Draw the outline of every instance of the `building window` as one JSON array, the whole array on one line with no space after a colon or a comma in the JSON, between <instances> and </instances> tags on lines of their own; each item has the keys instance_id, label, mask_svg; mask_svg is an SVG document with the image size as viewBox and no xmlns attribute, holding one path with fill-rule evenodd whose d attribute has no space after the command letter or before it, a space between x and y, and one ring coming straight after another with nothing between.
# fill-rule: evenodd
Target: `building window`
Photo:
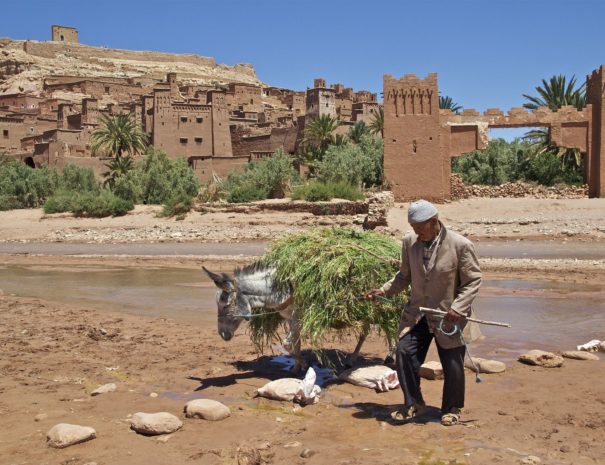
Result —
<instances>
[{"instance_id":1,"label":"building window","mask_svg":"<svg viewBox=\"0 0 605 465\"><path fill-rule=\"evenodd\" d=\"M203 121L203 117L197 117L196 120L197 123L202 123Z\"/></svg>"},{"instance_id":2,"label":"building window","mask_svg":"<svg viewBox=\"0 0 605 465\"><path fill-rule=\"evenodd\" d=\"M187 121L187 117L181 117L180 120L182 123L186 123Z\"/></svg>"},{"instance_id":3,"label":"building window","mask_svg":"<svg viewBox=\"0 0 605 465\"><path fill-rule=\"evenodd\" d=\"M195 137L195 143L198 144L202 144L203 140L203 138L201 137Z\"/></svg>"},{"instance_id":4,"label":"building window","mask_svg":"<svg viewBox=\"0 0 605 465\"><path fill-rule=\"evenodd\" d=\"M105 86L104 90L105 92L105 94L109 94L110 92L110 88L109 86Z\"/></svg>"},{"instance_id":5,"label":"building window","mask_svg":"<svg viewBox=\"0 0 605 465\"><path fill-rule=\"evenodd\" d=\"M9 136L9 131L5 129L4 131L3 129L3 136L4 138L8 138Z\"/></svg>"},{"instance_id":6,"label":"building window","mask_svg":"<svg viewBox=\"0 0 605 465\"><path fill-rule=\"evenodd\" d=\"M180 138L180 143L183 144L187 144L188 142L188 138Z\"/></svg>"}]
</instances>

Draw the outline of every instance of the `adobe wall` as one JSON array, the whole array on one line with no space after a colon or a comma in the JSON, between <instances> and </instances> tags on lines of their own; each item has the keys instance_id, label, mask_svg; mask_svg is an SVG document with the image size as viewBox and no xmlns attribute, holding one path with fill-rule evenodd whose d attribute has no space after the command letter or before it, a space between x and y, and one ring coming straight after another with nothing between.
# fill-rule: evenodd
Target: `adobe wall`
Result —
<instances>
[{"instance_id":1,"label":"adobe wall","mask_svg":"<svg viewBox=\"0 0 605 465\"><path fill-rule=\"evenodd\" d=\"M401 201L423 198L430 200L440 200L449 197L449 183L450 165L449 158L442 155L441 149L437 78L436 73L430 73L425 80L412 75L406 75L399 79L385 74L384 79L384 172L386 180L390 185L396 200Z\"/></svg>"},{"instance_id":2,"label":"adobe wall","mask_svg":"<svg viewBox=\"0 0 605 465\"><path fill-rule=\"evenodd\" d=\"M598 69L593 71L587 78L586 89L586 102L592 106L592 132L590 156L586 162L588 173L589 195L592 197L605 197L605 66L601 65Z\"/></svg>"},{"instance_id":3,"label":"adobe wall","mask_svg":"<svg viewBox=\"0 0 605 465\"><path fill-rule=\"evenodd\" d=\"M198 178L202 182L212 181L213 173L224 178L231 172L235 170L243 170L245 166L249 161L249 157L191 157L188 162Z\"/></svg>"}]
</instances>

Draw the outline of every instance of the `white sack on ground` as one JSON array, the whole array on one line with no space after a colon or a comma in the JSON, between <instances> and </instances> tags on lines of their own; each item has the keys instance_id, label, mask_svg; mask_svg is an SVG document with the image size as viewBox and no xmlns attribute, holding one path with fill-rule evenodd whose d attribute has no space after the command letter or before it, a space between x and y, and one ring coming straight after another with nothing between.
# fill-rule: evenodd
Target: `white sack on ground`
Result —
<instances>
[{"instance_id":1,"label":"white sack on ground","mask_svg":"<svg viewBox=\"0 0 605 465\"><path fill-rule=\"evenodd\" d=\"M590 352L597 351L599 350L599 346L601 342L602 341L594 339L582 345L578 345L577 348L578 351L586 351Z\"/></svg>"},{"instance_id":2,"label":"white sack on ground","mask_svg":"<svg viewBox=\"0 0 605 465\"><path fill-rule=\"evenodd\" d=\"M374 389L380 392L385 392L396 388L400 385L395 371L388 367L383 365L375 365L350 369L343 372L339 375L339 378L345 381L358 386Z\"/></svg>"},{"instance_id":3,"label":"white sack on ground","mask_svg":"<svg viewBox=\"0 0 605 465\"><path fill-rule=\"evenodd\" d=\"M319 400L318 396L321 392L321 388L315 384L316 376L314 369L310 367L307 372L304 379L300 380L295 378L284 378L269 382L256 391L259 396L275 400L290 401L294 401L303 405L315 403Z\"/></svg>"}]
</instances>

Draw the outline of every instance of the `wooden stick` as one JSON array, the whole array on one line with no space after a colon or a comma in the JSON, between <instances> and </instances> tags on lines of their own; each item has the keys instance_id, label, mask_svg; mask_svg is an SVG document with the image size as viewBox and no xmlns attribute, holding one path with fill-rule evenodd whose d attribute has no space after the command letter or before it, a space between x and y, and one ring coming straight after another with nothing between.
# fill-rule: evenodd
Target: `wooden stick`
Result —
<instances>
[{"instance_id":1,"label":"wooden stick","mask_svg":"<svg viewBox=\"0 0 605 465\"><path fill-rule=\"evenodd\" d=\"M498 322L482 320L469 317L465 320L481 324L510 328L511 324ZM428 308L424 307L419 307L420 311L426 314L432 315L440 318L444 318L447 312L437 309Z\"/></svg>"}]
</instances>

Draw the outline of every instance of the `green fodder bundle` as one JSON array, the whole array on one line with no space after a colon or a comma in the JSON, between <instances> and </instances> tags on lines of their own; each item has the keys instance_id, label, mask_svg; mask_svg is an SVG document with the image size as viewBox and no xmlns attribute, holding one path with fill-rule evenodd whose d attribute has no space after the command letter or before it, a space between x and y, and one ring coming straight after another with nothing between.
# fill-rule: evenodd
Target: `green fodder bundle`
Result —
<instances>
[{"instance_id":1,"label":"green fodder bundle","mask_svg":"<svg viewBox=\"0 0 605 465\"><path fill-rule=\"evenodd\" d=\"M292 235L275 242L261 260L264 264L275 267L278 285L293 292L294 302L302 322L301 339L310 343L316 349L320 349L329 330L333 330L360 333L371 325L376 325L389 338L396 338L400 312L407 296L401 294L393 299L370 302L360 299L361 295L369 290L380 286L394 276L398 269L401 247L398 241L374 232L364 232L341 228L325 229L317 228L298 234ZM261 341L267 342L274 337L279 326L269 314L267 316L255 317L251 329L253 340L262 347Z\"/></svg>"}]
</instances>

